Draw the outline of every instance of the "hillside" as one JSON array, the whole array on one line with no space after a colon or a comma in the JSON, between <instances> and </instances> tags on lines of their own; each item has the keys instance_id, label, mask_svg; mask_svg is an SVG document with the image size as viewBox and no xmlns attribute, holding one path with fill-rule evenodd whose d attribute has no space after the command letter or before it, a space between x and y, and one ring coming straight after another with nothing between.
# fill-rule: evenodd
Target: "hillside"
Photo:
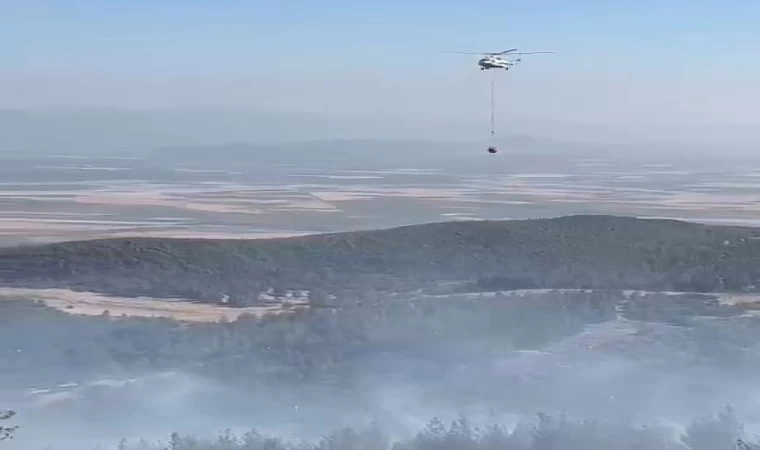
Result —
<instances>
[{"instance_id":1,"label":"hillside","mask_svg":"<svg viewBox=\"0 0 760 450\"><path fill-rule=\"evenodd\" d=\"M500 289L542 287L665 289L700 291L725 291L754 290L760 278L760 229L705 225L669 220L649 220L609 216L570 216L551 219L435 223L379 230L260 240L217 240L142 238L94 240L0 249L0 284L7 286L40 287L66 287L122 295L176 296L215 302L224 294L241 303L268 288L318 289L334 292L415 289L446 280L478 282L481 288Z\"/></svg>"}]
</instances>

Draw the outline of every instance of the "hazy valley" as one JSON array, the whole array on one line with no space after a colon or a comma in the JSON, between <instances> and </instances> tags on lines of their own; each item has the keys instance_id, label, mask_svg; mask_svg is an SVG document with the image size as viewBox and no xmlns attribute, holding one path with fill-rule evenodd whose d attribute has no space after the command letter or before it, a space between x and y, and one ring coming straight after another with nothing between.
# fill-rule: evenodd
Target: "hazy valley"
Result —
<instances>
[{"instance_id":1,"label":"hazy valley","mask_svg":"<svg viewBox=\"0 0 760 450\"><path fill-rule=\"evenodd\" d=\"M595 153L562 157L552 151L534 152L527 141L520 152L493 157L456 146L420 148L409 157L346 142L318 155L283 147L271 152L252 146L175 150L125 158L73 156L4 156L1 208L5 248L0 249L0 337L0 405L15 410L16 439L1 443L11 449L116 447L152 449L156 439L174 447L299 448L301 438L327 449L384 448L387 439L409 448L553 448L546 439L572 440L583 448L693 448L731 448L738 435L751 442L760 429L756 379L760 331L760 230L754 228L757 167L745 160L700 160L681 162L648 156L612 159ZM253 428L264 434L198 444L177 436L168 444L171 431L210 439L227 428L239 435ZM474 424L501 423L507 428L476 433L466 425L447 426L462 415ZM641 220L623 216L686 218L702 224L667 220ZM358 164L350 161L355 152L376 157ZM729 404L733 411L705 422L702 418L720 413ZM437 429L433 418L442 418L446 430Z\"/></svg>"},{"instance_id":2,"label":"hazy valley","mask_svg":"<svg viewBox=\"0 0 760 450\"><path fill-rule=\"evenodd\" d=\"M440 2L85 1L74 2L0 2L0 378L0 450L760 450L760 67L757 63L759 2L520 2L516 1Z\"/></svg>"}]
</instances>

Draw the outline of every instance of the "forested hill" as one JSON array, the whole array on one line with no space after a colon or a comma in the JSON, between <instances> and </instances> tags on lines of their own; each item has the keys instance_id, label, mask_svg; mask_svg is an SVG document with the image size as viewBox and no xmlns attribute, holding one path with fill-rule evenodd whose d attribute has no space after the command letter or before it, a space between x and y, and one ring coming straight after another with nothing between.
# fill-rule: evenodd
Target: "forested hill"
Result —
<instances>
[{"instance_id":1,"label":"forested hill","mask_svg":"<svg viewBox=\"0 0 760 450\"><path fill-rule=\"evenodd\" d=\"M570 216L551 219L434 223L379 230L260 240L215 240L148 238L106 239L0 249L0 285L69 287L125 295L178 296L213 301L223 294L243 298L271 287L329 290L337 293L352 290L413 289L448 280L474 281L484 288L618 288L711 291L754 290L760 279L760 229L704 225L670 220L649 220L609 216Z\"/></svg>"}]
</instances>

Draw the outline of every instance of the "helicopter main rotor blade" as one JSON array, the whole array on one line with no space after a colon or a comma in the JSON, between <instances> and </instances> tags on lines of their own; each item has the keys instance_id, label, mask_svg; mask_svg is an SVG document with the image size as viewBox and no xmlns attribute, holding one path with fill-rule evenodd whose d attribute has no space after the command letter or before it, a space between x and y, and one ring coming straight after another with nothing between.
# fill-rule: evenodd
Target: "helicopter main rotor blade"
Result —
<instances>
[{"instance_id":1,"label":"helicopter main rotor blade","mask_svg":"<svg viewBox=\"0 0 760 450\"><path fill-rule=\"evenodd\" d=\"M542 54L557 53L553 51L537 51L535 52L524 52L514 53L515 55L519 55L538 54Z\"/></svg>"},{"instance_id":2,"label":"helicopter main rotor blade","mask_svg":"<svg viewBox=\"0 0 760 450\"><path fill-rule=\"evenodd\" d=\"M479 55L488 55L493 56L511 54L512 52L516 52L518 49L514 48L512 49L511 49L499 52L445 52L448 53L462 54Z\"/></svg>"}]
</instances>

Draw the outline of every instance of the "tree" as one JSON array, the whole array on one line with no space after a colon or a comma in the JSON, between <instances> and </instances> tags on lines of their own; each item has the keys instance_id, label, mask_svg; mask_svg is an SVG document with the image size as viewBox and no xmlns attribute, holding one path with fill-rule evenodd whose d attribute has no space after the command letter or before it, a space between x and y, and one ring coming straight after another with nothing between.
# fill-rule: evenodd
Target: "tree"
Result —
<instances>
[{"instance_id":1,"label":"tree","mask_svg":"<svg viewBox=\"0 0 760 450\"><path fill-rule=\"evenodd\" d=\"M736 442L744 437L744 428L735 415L732 407L728 407L716 417L708 417L695 421L687 427L686 431L681 438L682 442L687 445L690 449L697 450L705 450L721 448L735 448Z\"/></svg>"},{"instance_id":2,"label":"tree","mask_svg":"<svg viewBox=\"0 0 760 450\"><path fill-rule=\"evenodd\" d=\"M19 427L17 426L6 427L4 426L0 426L0 441L8 439L12 439L14 431ZM0 411L0 420L6 420L11 418L16 415L15 411L8 410L6 411Z\"/></svg>"}]
</instances>

